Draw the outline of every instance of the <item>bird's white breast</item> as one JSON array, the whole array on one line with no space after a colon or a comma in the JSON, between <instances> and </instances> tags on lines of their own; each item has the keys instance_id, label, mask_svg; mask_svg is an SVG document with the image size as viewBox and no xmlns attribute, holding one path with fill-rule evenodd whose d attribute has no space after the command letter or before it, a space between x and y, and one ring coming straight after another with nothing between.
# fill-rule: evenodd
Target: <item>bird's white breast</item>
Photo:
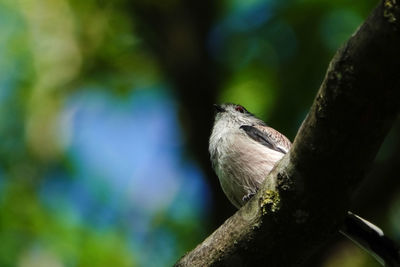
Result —
<instances>
[{"instance_id":1,"label":"bird's white breast","mask_svg":"<svg viewBox=\"0 0 400 267\"><path fill-rule=\"evenodd\" d=\"M214 169L219 179L224 192L232 203L239 208L246 202L242 199L247 195L256 193L261 184L276 163L282 158L284 154L271 149L253 140L242 130L236 127L230 127L227 125L219 125L216 122L210 140L209 149ZM221 127L216 130L215 127Z\"/></svg>"}]
</instances>

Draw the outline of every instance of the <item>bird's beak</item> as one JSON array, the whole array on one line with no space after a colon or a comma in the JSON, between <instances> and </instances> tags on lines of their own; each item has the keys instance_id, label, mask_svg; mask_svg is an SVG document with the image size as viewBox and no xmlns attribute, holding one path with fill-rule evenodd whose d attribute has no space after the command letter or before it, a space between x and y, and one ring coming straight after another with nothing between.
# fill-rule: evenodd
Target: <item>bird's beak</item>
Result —
<instances>
[{"instance_id":1,"label":"bird's beak","mask_svg":"<svg viewBox=\"0 0 400 267\"><path fill-rule=\"evenodd\" d=\"M226 111L225 110L221 105L215 104L214 103L214 107L217 113L222 112Z\"/></svg>"}]
</instances>

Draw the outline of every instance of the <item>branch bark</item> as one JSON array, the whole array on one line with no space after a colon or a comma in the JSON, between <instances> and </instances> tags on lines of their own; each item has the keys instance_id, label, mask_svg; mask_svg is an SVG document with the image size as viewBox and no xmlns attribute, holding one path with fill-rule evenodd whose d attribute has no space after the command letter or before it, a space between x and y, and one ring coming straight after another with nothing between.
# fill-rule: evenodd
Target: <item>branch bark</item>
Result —
<instances>
[{"instance_id":1,"label":"branch bark","mask_svg":"<svg viewBox=\"0 0 400 267\"><path fill-rule=\"evenodd\" d=\"M400 6L397 0L385 0L378 5L364 23L342 48L336 54L329 65L327 73L308 115L298 132L291 150L277 165L269 175L257 195L231 217L203 242L177 262L176 266L292 266L301 264L339 229L348 209L351 196L370 166L383 140L398 114L400 103L400 50Z\"/></svg>"}]
</instances>

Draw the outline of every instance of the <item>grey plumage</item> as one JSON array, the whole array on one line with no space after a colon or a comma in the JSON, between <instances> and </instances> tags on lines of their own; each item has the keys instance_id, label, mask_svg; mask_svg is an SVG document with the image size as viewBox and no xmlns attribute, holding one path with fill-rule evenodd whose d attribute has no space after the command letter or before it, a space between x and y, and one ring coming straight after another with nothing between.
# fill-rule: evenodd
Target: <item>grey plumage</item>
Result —
<instances>
[{"instance_id":1,"label":"grey plumage","mask_svg":"<svg viewBox=\"0 0 400 267\"><path fill-rule=\"evenodd\" d=\"M261 120L256 117L241 106L233 104L223 104L216 107L217 112L209 144L209 150L213 167L219 179L224 192L232 204L239 208L243 205L249 197L256 193L262 182L275 165L289 149L291 145L290 141L286 137L275 130L269 127Z\"/></svg>"}]
</instances>

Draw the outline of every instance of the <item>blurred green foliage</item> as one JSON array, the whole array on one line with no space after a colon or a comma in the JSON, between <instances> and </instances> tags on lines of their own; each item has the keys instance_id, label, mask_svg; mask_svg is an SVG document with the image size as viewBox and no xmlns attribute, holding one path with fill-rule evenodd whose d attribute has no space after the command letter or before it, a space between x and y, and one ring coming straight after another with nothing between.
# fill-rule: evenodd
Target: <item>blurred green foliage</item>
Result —
<instances>
[{"instance_id":1,"label":"blurred green foliage","mask_svg":"<svg viewBox=\"0 0 400 267\"><path fill-rule=\"evenodd\" d=\"M85 176L94 176L90 171L78 176L80 164L88 164L74 154L70 139L77 135L73 127L70 133L62 127L68 120L68 104L83 92L95 92L82 98L95 98L99 94L115 108L113 121L123 120L124 108L129 110L129 99L137 97L133 92L147 91L151 88L162 87L154 94L175 104L157 112L161 114L178 107L174 81L168 77L167 68L174 69L160 60L161 54L148 44L140 27L144 22L134 15L128 1L72 0L0 0L0 152L0 266L161 266L171 264L186 251L192 248L206 236L209 217L201 205L214 205L207 202L206 182L193 182L192 191L181 193L183 183L174 172L171 176L180 186L170 198L174 200L151 210L150 215L139 209L134 212L125 207L124 199L109 212L116 213L113 223L103 228L82 219L77 207L72 205L75 195L70 199L59 200L58 193L68 190L62 186L49 200L43 201L43 184L55 178L48 173L56 168L68 183L82 184ZM209 55L222 77L217 101L240 103L292 138L306 114L325 72L328 62L338 48L357 28L375 5L376 1L325 1L321 0L251 1L225 0L212 7L216 16L212 22L205 43ZM331 250L323 266L377 266L368 256L345 243ZM146 1L137 0L132 2L139 5L144 3L173 17L184 6L182 1ZM187 170L179 162L187 160L183 153L175 151L185 150L185 143L168 148L178 154L179 161L168 154L154 154L154 158L163 157L167 163L186 170L192 177L202 177L199 171ZM93 185L99 207L106 206L112 195L107 191L110 184L99 182ZM157 33L181 37L179 32L169 32L166 25L156 25L162 30L145 33L157 41ZM108 117L100 112L96 122L89 130L96 132ZM141 190L146 192L159 185L159 181L149 178ZM117 141L126 129L116 127L107 139ZM399 220L398 198L390 219L394 226ZM86 104L90 113L103 104L90 101ZM143 236L131 225L143 219ZM98 149L94 146L89 154L113 152L111 148ZM137 118L132 123L140 131L144 121ZM138 162L144 150L132 152ZM387 159L396 152L388 149L383 157ZM167 174L168 168L164 169L159 164L160 176ZM143 98L144 105L159 105ZM397 139L397 134L386 146L393 146ZM168 130L155 133L162 139ZM400 229L393 229L393 235L400 236ZM99 167L98 176L106 176ZM88 208L93 215L98 211ZM199 197L187 200L190 195Z\"/></svg>"}]
</instances>

